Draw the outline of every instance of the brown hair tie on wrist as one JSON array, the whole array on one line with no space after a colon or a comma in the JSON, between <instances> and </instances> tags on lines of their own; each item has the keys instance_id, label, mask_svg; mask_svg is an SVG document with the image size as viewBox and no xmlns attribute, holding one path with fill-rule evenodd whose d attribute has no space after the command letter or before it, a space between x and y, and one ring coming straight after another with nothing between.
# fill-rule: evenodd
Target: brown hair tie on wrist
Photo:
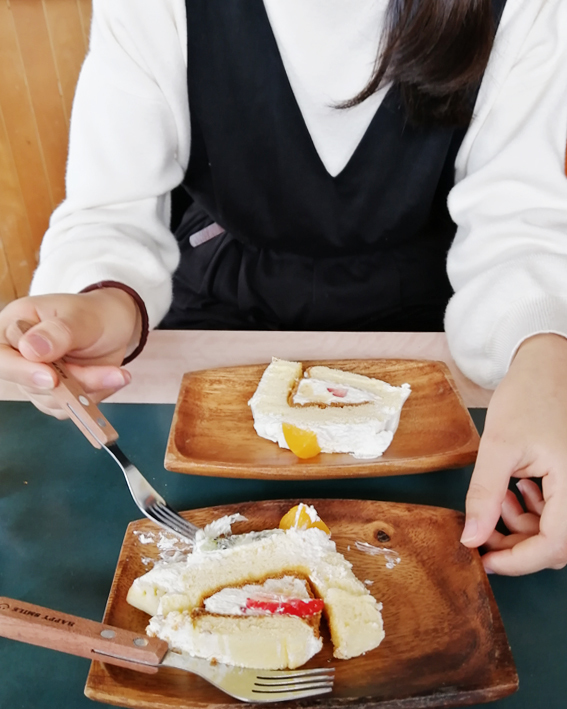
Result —
<instances>
[{"instance_id":1,"label":"brown hair tie on wrist","mask_svg":"<svg viewBox=\"0 0 567 709\"><path fill-rule=\"evenodd\" d=\"M120 366L126 365L134 359L141 353L145 346L148 338L149 330L149 320L147 310L144 302L138 293L130 287L122 283L108 280L110 281L103 281L87 286L79 292L86 293L96 290L106 288L116 288L124 291L130 295L136 303L140 313L142 328L139 343L130 355L126 356Z\"/></svg>"}]
</instances>

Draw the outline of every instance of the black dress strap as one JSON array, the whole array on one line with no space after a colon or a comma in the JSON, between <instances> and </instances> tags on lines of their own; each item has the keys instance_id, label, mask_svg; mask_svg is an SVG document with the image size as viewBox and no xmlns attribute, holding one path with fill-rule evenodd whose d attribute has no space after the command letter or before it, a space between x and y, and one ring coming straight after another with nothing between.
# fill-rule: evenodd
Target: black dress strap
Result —
<instances>
[{"instance_id":1,"label":"black dress strap","mask_svg":"<svg viewBox=\"0 0 567 709\"><path fill-rule=\"evenodd\" d=\"M178 232L183 257L174 281L174 305L163 326L271 329L442 329L444 309L452 292L446 274L446 254L456 231L447 209L447 196L454 182L454 161L466 130L447 127L418 127L407 123L397 87L391 87L343 171L331 177L318 155L290 85L262 0L186 0L188 33L188 80L192 133L191 155L184 185L194 201ZM225 229L225 234L194 248L189 241L190 235L213 221ZM497 22L505 0L493 0Z\"/></svg>"}]
</instances>

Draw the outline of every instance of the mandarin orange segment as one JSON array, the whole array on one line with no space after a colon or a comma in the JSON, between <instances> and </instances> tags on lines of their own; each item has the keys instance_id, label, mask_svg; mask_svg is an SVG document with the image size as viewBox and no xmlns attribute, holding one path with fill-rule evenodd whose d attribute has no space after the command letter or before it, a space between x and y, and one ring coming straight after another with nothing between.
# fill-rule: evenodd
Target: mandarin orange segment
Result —
<instances>
[{"instance_id":1,"label":"mandarin orange segment","mask_svg":"<svg viewBox=\"0 0 567 709\"><path fill-rule=\"evenodd\" d=\"M304 459L313 457L321 452L315 432L302 429L292 424L287 423L283 423L282 426L284 437L291 451L297 456Z\"/></svg>"},{"instance_id":2,"label":"mandarin orange segment","mask_svg":"<svg viewBox=\"0 0 567 709\"><path fill-rule=\"evenodd\" d=\"M307 507L303 502L289 510L281 519L279 525L279 529L289 529L293 528L297 529L304 530L314 527L318 528L330 535L331 533L326 524L316 514L316 519L312 519L312 515L309 514Z\"/></svg>"}]
</instances>

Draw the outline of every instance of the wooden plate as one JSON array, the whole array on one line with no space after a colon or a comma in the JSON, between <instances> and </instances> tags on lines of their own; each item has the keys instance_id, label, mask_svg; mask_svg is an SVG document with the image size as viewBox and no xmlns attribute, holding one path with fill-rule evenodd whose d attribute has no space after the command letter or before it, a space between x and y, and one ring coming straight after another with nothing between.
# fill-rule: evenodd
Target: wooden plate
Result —
<instances>
[{"instance_id":1,"label":"wooden plate","mask_svg":"<svg viewBox=\"0 0 567 709\"><path fill-rule=\"evenodd\" d=\"M355 574L368 583L369 589L382 604L386 637L379 647L359 657L344 661L333 659L330 642L324 632L324 648L306 666L336 666L336 680L332 694L300 701L300 706L330 709L377 706L381 709L412 709L462 706L499 699L515 691L519 682L500 616L478 553L459 544L464 515L447 509L416 505L370 501L309 499L329 526L339 551L352 563ZM84 692L93 700L142 709L236 709L243 705L192 674L166 668L151 676L93 661ZM133 580L148 569L142 562L143 557L157 557L157 549L151 544L141 545L135 531L155 531L156 527L146 519L128 526L103 621L143 633L149 617L126 603L126 594ZM183 514L200 527L223 515L241 512L249 521L234 525L234 533L276 527L282 515L299 501L295 499L213 507ZM356 550L356 541L394 550L393 556L370 554ZM295 703L288 702L278 705L283 709Z\"/></svg>"},{"instance_id":2,"label":"wooden plate","mask_svg":"<svg viewBox=\"0 0 567 709\"><path fill-rule=\"evenodd\" d=\"M253 427L253 418L248 404L267 365L257 365L205 370L184 374L167 444L165 466L169 471L213 476L280 479L337 478L417 473L464 466L475 461L479 440L479 435L445 364L441 362L417 360L382 359L378 360L349 360L306 362L305 366L322 364L382 379L394 385L409 382L413 391L402 409L399 427L390 446L381 457L371 460L358 460L347 454L320 454L314 458L303 460L272 442L259 437Z\"/></svg>"}]
</instances>

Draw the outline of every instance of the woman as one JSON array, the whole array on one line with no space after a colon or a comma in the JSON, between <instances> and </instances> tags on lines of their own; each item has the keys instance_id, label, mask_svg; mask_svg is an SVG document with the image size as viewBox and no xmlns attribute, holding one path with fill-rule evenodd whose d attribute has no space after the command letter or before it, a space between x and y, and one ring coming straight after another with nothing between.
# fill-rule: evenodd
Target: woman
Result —
<instances>
[{"instance_id":1,"label":"woman","mask_svg":"<svg viewBox=\"0 0 567 709\"><path fill-rule=\"evenodd\" d=\"M567 393L563 375L567 364L567 183L564 172L567 121L567 5L561 0L285 0L147 0L135 3L95 0L91 47L79 81L72 120L66 201L53 214L29 297L10 304L0 315L0 375L23 386L39 409L61 417L50 396L55 377L43 363L66 355L93 398L100 400L130 380L120 364L138 353L149 327L414 330L446 329L452 354L464 373L483 386L495 387L468 496L463 544L486 547L485 568L498 573L519 574L567 564L567 524L562 509L567 501ZM182 182L192 199L174 238L170 230L170 193ZM518 478L527 512L507 488L511 477ZM20 338L13 323L20 317L37 324ZM503 536L493 530L501 514L511 534Z\"/></svg>"}]
</instances>

